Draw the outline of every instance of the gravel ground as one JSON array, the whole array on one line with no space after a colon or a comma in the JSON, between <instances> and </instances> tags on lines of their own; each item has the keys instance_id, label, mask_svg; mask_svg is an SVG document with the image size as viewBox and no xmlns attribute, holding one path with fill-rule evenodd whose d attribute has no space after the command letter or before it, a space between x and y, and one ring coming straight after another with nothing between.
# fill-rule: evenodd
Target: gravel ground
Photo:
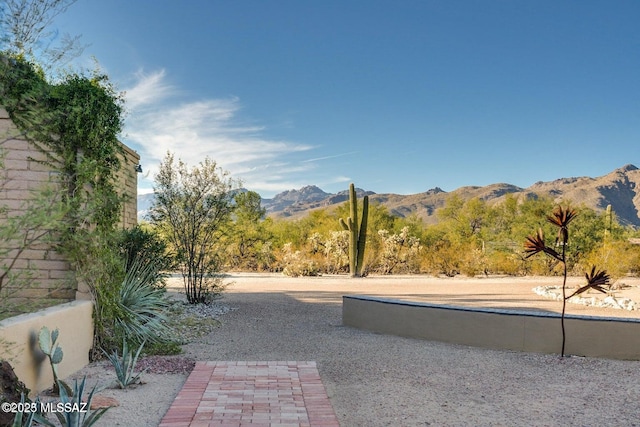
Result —
<instances>
[{"instance_id":1,"label":"gravel ground","mask_svg":"<svg viewBox=\"0 0 640 427\"><path fill-rule=\"evenodd\" d=\"M489 350L371 333L341 326L341 296L345 294L368 294L451 303L559 311L560 302L546 300L530 291L535 286L559 283L557 278L439 279L420 277L375 277L357 280L340 277L293 279L280 276L243 274L230 277L234 283L218 303L221 325L208 334L184 346L184 354L172 363L181 366L193 360L315 360L341 426L640 426L640 362L571 357ZM156 426L186 379L184 369L178 373L158 374L148 373L143 376L146 383L130 390L106 389L99 394L112 396L120 401L120 406L107 411L101 426ZM636 312L574 306L568 313L640 317ZM103 366L92 365L79 372L105 383L114 375ZM635 283L626 294L640 294ZM155 361L152 366L170 362Z\"/></svg>"}]
</instances>

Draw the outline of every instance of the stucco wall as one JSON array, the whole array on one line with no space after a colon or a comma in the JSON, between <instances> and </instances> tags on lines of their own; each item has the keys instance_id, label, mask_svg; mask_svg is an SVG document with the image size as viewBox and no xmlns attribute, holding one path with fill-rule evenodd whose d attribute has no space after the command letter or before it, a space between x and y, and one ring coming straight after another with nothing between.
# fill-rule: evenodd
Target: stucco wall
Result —
<instances>
[{"instance_id":1,"label":"stucco wall","mask_svg":"<svg viewBox=\"0 0 640 427\"><path fill-rule=\"evenodd\" d=\"M62 380L89 363L89 352L93 343L93 323L92 318L93 304L88 301L74 301L33 313L25 314L0 321L0 358L9 360L18 378L34 393L48 388L53 385L53 378L51 366L45 355L41 352L37 343L37 337L41 328L45 326L51 330L59 329L58 343L64 354L62 361L58 366L58 374Z\"/></svg>"},{"instance_id":2,"label":"stucco wall","mask_svg":"<svg viewBox=\"0 0 640 427\"><path fill-rule=\"evenodd\" d=\"M478 309L419 303L362 296L344 296L343 301L343 324L349 326L381 333L488 348L528 352L551 353L560 353L562 339L559 315L554 313L536 313L520 311L493 309ZM640 360L640 320L632 319L574 316L565 316L566 338L565 354L619 359Z\"/></svg>"}]
</instances>

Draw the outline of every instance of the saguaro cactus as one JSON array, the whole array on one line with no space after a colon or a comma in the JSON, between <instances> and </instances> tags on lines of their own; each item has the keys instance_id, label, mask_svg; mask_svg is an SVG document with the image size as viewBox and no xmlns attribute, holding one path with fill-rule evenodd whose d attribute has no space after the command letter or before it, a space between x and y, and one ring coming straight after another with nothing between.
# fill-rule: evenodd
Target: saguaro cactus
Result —
<instances>
[{"instance_id":1,"label":"saguaro cactus","mask_svg":"<svg viewBox=\"0 0 640 427\"><path fill-rule=\"evenodd\" d=\"M342 227L350 232L349 258L350 264L350 273L352 277L361 277L363 267L366 242L368 211L368 205L369 203L368 196L364 196L363 201L362 218L360 224L358 224L358 210L356 193L354 184L351 182L349 190L350 216L345 220L340 218L339 222Z\"/></svg>"}]
</instances>

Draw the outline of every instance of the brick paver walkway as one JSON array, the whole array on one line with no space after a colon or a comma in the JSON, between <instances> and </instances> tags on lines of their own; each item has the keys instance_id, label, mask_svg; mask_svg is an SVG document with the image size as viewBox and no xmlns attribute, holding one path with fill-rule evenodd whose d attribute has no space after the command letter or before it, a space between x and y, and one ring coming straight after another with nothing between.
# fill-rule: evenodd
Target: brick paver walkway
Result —
<instances>
[{"instance_id":1,"label":"brick paver walkway","mask_svg":"<svg viewBox=\"0 0 640 427\"><path fill-rule=\"evenodd\" d=\"M276 362L217 362L198 362L158 427L206 427L210 426L285 427L303 426L314 427L340 427L320 378L315 362L280 361Z\"/></svg>"}]
</instances>

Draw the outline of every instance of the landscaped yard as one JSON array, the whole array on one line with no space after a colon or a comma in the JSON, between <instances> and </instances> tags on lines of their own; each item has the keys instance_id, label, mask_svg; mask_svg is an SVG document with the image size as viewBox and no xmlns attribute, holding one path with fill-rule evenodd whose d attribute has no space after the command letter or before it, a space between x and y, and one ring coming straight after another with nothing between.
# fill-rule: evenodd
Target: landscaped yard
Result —
<instances>
[{"instance_id":1,"label":"landscaped yard","mask_svg":"<svg viewBox=\"0 0 640 427\"><path fill-rule=\"evenodd\" d=\"M343 426L455 425L606 425L613 420L620 425L630 425L637 421L637 403L640 398L640 362L574 357L561 359L557 356L489 350L371 333L341 326L341 296L347 294L382 295L414 299L421 298L438 303L500 306L558 311L560 303L535 295L531 289L537 285L557 285L557 278L521 278L435 279L422 276L388 276L357 279L335 276L295 279L275 275L241 274L228 278L234 283L217 303L232 310L220 316L222 324L210 333L184 346L184 357L196 360L282 360L315 361L337 416ZM121 405L108 411L101 425L157 425L187 376L181 374L144 374L143 379L148 383L129 390L106 389L101 394L115 396ZM591 308L569 304L568 313L638 316L639 312L625 312L611 309ZM115 377L95 364L81 372L106 381ZM638 292L632 286L623 293ZM638 280L628 280L629 284L637 286Z\"/></svg>"}]
</instances>

